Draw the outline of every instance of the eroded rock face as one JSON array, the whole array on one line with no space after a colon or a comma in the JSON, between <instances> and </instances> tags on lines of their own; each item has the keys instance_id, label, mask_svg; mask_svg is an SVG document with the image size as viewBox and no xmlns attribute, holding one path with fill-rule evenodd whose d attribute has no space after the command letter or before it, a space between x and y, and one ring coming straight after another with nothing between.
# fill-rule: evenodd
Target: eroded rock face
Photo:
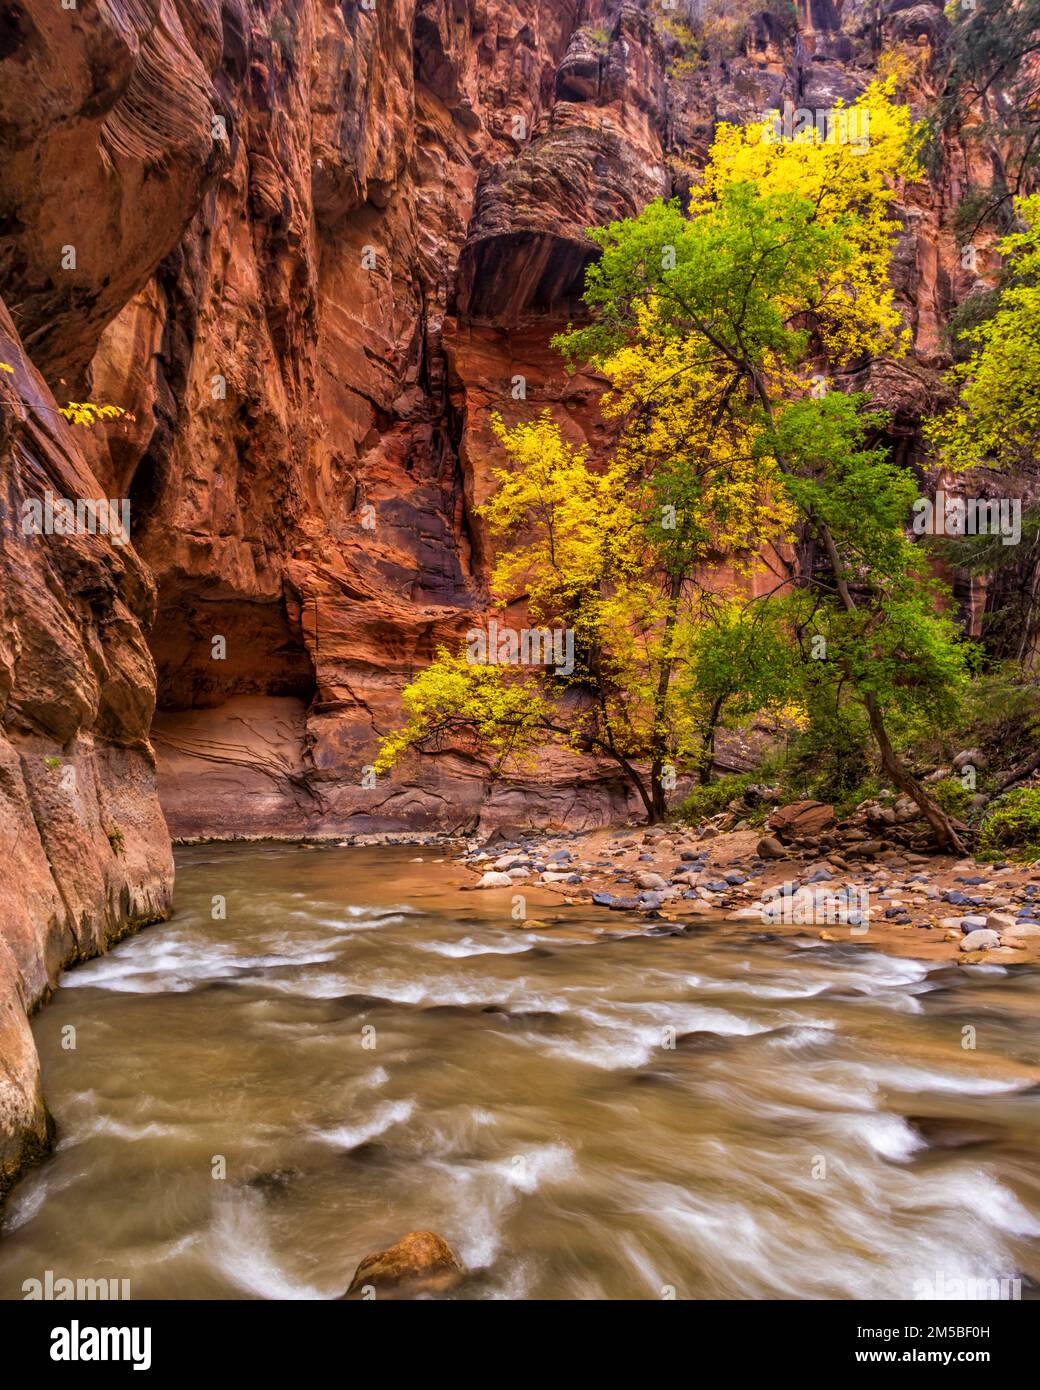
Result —
<instances>
[{"instance_id":1,"label":"eroded rock face","mask_svg":"<svg viewBox=\"0 0 1040 1390\"><path fill-rule=\"evenodd\" d=\"M663 57L643 12L626 5L604 50L596 104L557 100L554 81L582 15L608 23L609 5L430 3L359 9L300 4L282 27L253 6L212 78L227 107L228 157L181 240L103 334L93 361L93 395L132 408L136 427L97 454L98 471L131 495L134 543L155 572L160 598L151 643L158 671L160 783L174 833L364 830L470 824L515 812L526 797L534 821L595 823L631 805L611 766L573 778L574 760L560 752L510 789L489 790L487 769L458 750L373 787L369 772L379 736L398 719L401 688L443 643L452 647L486 609L487 542L474 508L487 497L493 452L487 417L526 371L528 401L573 399L577 432L599 432L589 380L570 381L548 341L574 308L592 248L583 229L668 191L659 129L664 107Z\"/></svg>"},{"instance_id":2,"label":"eroded rock face","mask_svg":"<svg viewBox=\"0 0 1040 1390\"><path fill-rule=\"evenodd\" d=\"M53 386L61 378L79 387L102 330L144 283L226 159L226 143L212 139L212 117L223 109L211 77L222 50L221 10L217 0L112 0L68 10L44 0L20 0L5 7L0 113L5 170L0 195L0 278L8 305L18 305L19 321L34 361Z\"/></svg>"},{"instance_id":3,"label":"eroded rock face","mask_svg":"<svg viewBox=\"0 0 1040 1390\"><path fill-rule=\"evenodd\" d=\"M155 604L154 581L132 548L107 535L25 534L26 504L45 497L101 499L104 491L85 464L78 439L24 352L7 309L0 300L0 360L13 370L0 374L0 845L6 885L0 904L0 1196L23 1162L41 1151L50 1133L40 1092L38 1061L26 1015L53 987L63 965L95 954L136 926L165 916L171 902L172 866L169 838L157 797L149 731L154 705L154 667L144 634Z\"/></svg>"}]
</instances>

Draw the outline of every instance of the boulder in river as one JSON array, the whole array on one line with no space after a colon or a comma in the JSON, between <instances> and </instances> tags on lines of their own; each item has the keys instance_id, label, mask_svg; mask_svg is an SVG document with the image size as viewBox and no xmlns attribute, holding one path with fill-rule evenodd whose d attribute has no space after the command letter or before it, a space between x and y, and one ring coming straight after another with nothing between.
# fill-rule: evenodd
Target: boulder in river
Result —
<instances>
[{"instance_id":1,"label":"boulder in river","mask_svg":"<svg viewBox=\"0 0 1040 1390\"><path fill-rule=\"evenodd\" d=\"M984 929L977 929L964 936L960 943L960 950L965 951L989 950L1000 946L1001 942L1000 935L995 931Z\"/></svg>"},{"instance_id":2,"label":"boulder in river","mask_svg":"<svg viewBox=\"0 0 1040 1390\"><path fill-rule=\"evenodd\" d=\"M366 1256L360 1262L345 1297L350 1298L371 1287L375 1292L408 1297L423 1294L443 1294L454 1288L466 1273L455 1253L442 1237L431 1231L420 1230L408 1233L389 1248Z\"/></svg>"}]
</instances>

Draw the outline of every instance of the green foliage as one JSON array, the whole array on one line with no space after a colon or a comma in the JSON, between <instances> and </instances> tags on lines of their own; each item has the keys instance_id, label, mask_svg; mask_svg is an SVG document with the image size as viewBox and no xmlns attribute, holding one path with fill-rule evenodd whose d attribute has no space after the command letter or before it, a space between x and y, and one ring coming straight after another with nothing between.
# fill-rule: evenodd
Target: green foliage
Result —
<instances>
[{"instance_id":1,"label":"green foliage","mask_svg":"<svg viewBox=\"0 0 1040 1390\"><path fill-rule=\"evenodd\" d=\"M892 791L879 776L870 773L857 784L850 786L832 801L836 816L841 820L851 816L862 802L876 800L884 791ZM816 799L824 800L825 798L816 795Z\"/></svg>"},{"instance_id":2,"label":"green foliage","mask_svg":"<svg viewBox=\"0 0 1040 1390\"><path fill-rule=\"evenodd\" d=\"M963 784L959 778L943 778L930 786L932 795L947 813L963 819L967 818L974 793Z\"/></svg>"},{"instance_id":3,"label":"green foliage","mask_svg":"<svg viewBox=\"0 0 1040 1390\"><path fill-rule=\"evenodd\" d=\"M965 711L965 721L961 728L962 744L976 742L989 751L995 761L1009 768L1025 757L1040 744L1040 683L1023 677L1022 669L1016 663L1008 663L994 671L985 673L974 682Z\"/></svg>"},{"instance_id":4,"label":"green foliage","mask_svg":"<svg viewBox=\"0 0 1040 1390\"><path fill-rule=\"evenodd\" d=\"M750 773L721 777L714 781L693 788L683 800L677 810L679 819L692 823L702 822L724 811L730 801L741 796L747 786L756 780L755 775Z\"/></svg>"},{"instance_id":5,"label":"green foliage","mask_svg":"<svg viewBox=\"0 0 1040 1390\"><path fill-rule=\"evenodd\" d=\"M837 688L864 701L874 699L891 718L943 724L955 718L967 681L969 649L951 618L937 607L942 588L929 576L925 553L906 538L903 527L918 486L912 476L895 466L882 450L865 448L865 432L878 418L862 412L858 396L833 393L820 399L807 398L782 406L765 445L786 460L785 486L815 530L826 526L840 563L835 578L858 590L854 610L834 601L833 593L805 591L791 602L802 614L797 628L825 639L822 658L810 660L804 676L809 690ZM820 701L815 693L809 704L815 709Z\"/></svg>"},{"instance_id":6,"label":"green foliage","mask_svg":"<svg viewBox=\"0 0 1040 1390\"><path fill-rule=\"evenodd\" d=\"M994 803L988 812L982 830L979 843L982 851L988 853L1011 852L1017 857L1029 859L1040 858L1040 787L1029 787L1011 790Z\"/></svg>"},{"instance_id":7,"label":"green foliage","mask_svg":"<svg viewBox=\"0 0 1040 1390\"><path fill-rule=\"evenodd\" d=\"M868 725L890 766L894 755L884 721L898 732L953 719L966 681L966 651L927 570L925 553L904 535L917 482L867 439L882 423L859 396L818 390L820 371L906 350L906 334L891 285L892 202L899 180L918 176L915 132L907 108L891 101L895 75L871 86L857 104L869 111L870 144L854 150L809 131L794 141L771 141L771 125L721 126L687 212L676 201L651 203L641 215L591 232L602 253L587 273L585 297L592 319L556 340L566 355L605 374L604 414L616 421L617 447L602 468L566 440L550 416L493 427L508 461L484 510L497 551L491 589L502 606L524 600L536 621L573 625L577 658L566 708L544 679L525 684L493 667L487 683L445 654L405 692L410 724L384 744L379 764L460 724L486 738L507 721L509 748L550 730L581 751L609 752L638 784L633 760L649 762L654 816L662 813L660 770L671 761L708 770L715 730L766 708L798 725L805 713L830 761L814 767L814 783L838 796L864 779L864 726ZM702 577L725 561L737 577L764 571L770 552L776 563L773 594L753 599L710 592ZM795 538L816 545L820 563L795 572L779 556Z\"/></svg>"},{"instance_id":8,"label":"green foliage","mask_svg":"<svg viewBox=\"0 0 1040 1390\"><path fill-rule=\"evenodd\" d=\"M777 605L721 599L703 604L701 620L687 645L684 672L684 693L701 701L725 705L729 715L737 721L770 708L779 709L790 699L792 688L792 669L783 609Z\"/></svg>"},{"instance_id":9,"label":"green foliage","mask_svg":"<svg viewBox=\"0 0 1040 1390\"><path fill-rule=\"evenodd\" d=\"M741 50L749 22L755 13L768 8L792 32L797 22L794 0L776 0L771 4L764 4L759 0L689 0L677 11L675 4L665 5L659 0L654 7L663 29L680 42L683 56L676 65L681 76L684 67L701 54L716 61L735 57Z\"/></svg>"},{"instance_id":10,"label":"green foliage","mask_svg":"<svg viewBox=\"0 0 1040 1390\"><path fill-rule=\"evenodd\" d=\"M1012 660L1024 664L1040 639L1040 606L1037 602L1037 577L1040 570L1040 502L1022 507L1021 534L1018 545L1005 545L999 533L926 538L926 544L949 568L986 576L986 605L982 615L981 646L976 669L980 670L994 661Z\"/></svg>"},{"instance_id":11,"label":"green foliage","mask_svg":"<svg viewBox=\"0 0 1040 1390\"><path fill-rule=\"evenodd\" d=\"M667 65L667 75L674 79L681 79L693 75L699 67L700 45L692 30L684 23L672 17L665 16L662 20L663 27L678 47L678 53Z\"/></svg>"},{"instance_id":12,"label":"green foliage","mask_svg":"<svg viewBox=\"0 0 1040 1390\"><path fill-rule=\"evenodd\" d=\"M1040 28L1040 0L1018 0L1013 5L1004 0L975 0L970 7L948 0L946 13L952 27L944 48L946 67L939 106L941 120L954 130L963 143L975 144L980 150L999 145L1007 175L1006 189L996 188L990 192L991 206L1000 206L1011 194L1030 187L1040 160L1036 137L1040 120L1040 73L1036 61Z\"/></svg>"},{"instance_id":13,"label":"green foliage","mask_svg":"<svg viewBox=\"0 0 1040 1390\"><path fill-rule=\"evenodd\" d=\"M807 797L836 805L845 803L856 793L856 802L867 794L861 790L870 772L870 731L862 707L847 699L836 702L830 685L822 682L808 694L808 726L792 740L786 776Z\"/></svg>"},{"instance_id":14,"label":"green foliage","mask_svg":"<svg viewBox=\"0 0 1040 1390\"><path fill-rule=\"evenodd\" d=\"M52 770L59 769L62 765L62 759L59 757L51 755L52 756L45 756L43 761L45 766Z\"/></svg>"},{"instance_id":15,"label":"green foliage","mask_svg":"<svg viewBox=\"0 0 1040 1390\"><path fill-rule=\"evenodd\" d=\"M1040 195L1018 200L1016 205L1026 229L1004 238L997 247L1009 259L1010 283L1002 290L995 313L962 336L973 349L968 360L952 368L950 382L959 389L958 405L931 423L926 432L939 449L943 464L956 469L979 466L1011 468L1030 464L1040 450Z\"/></svg>"},{"instance_id":16,"label":"green foliage","mask_svg":"<svg viewBox=\"0 0 1040 1390\"><path fill-rule=\"evenodd\" d=\"M700 743L699 769L702 776L710 769L717 729L735 727L753 715L768 712L779 718L789 715L793 691L797 690L782 605L721 599L714 601L703 601L699 619L684 640L682 668L678 677L677 692L690 717Z\"/></svg>"},{"instance_id":17,"label":"green foliage","mask_svg":"<svg viewBox=\"0 0 1040 1390\"><path fill-rule=\"evenodd\" d=\"M1000 294L997 289L975 292L954 308L949 317L945 330L946 341L956 362L964 362L971 357L979 328L993 317L999 306Z\"/></svg>"},{"instance_id":18,"label":"green foliage","mask_svg":"<svg viewBox=\"0 0 1040 1390\"><path fill-rule=\"evenodd\" d=\"M981 785L1018 765L1040 744L1040 683L1025 676L1018 662L1007 662L975 676L967 687L958 716L948 724L912 732L911 738L916 756L930 768L949 763L955 754L965 748L977 747L984 751L988 765L987 773L979 780Z\"/></svg>"},{"instance_id":19,"label":"green foliage","mask_svg":"<svg viewBox=\"0 0 1040 1390\"><path fill-rule=\"evenodd\" d=\"M106 836L112 849L113 853L118 855L122 854L125 847L125 837L122 829L118 824L114 824L106 830Z\"/></svg>"},{"instance_id":20,"label":"green foliage","mask_svg":"<svg viewBox=\"0 0 1040 1390\"><path fill-rule=\"evenodd\" d=\"M972 535L928 537L930 548L950 566L977 574L991 575L1007 566L1015 564L1022 553L1040 540L1040 503L1023 509L1021 520L1021 537L1017 546L1007 546L999 532L991 534L981 533Z\"/></svg>"}]
</instances>

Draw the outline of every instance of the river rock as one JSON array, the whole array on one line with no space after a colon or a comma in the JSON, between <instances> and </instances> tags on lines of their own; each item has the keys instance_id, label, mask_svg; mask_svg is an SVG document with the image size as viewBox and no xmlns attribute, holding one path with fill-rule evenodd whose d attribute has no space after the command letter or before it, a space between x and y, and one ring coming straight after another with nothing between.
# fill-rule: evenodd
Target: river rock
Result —
<instances>
[{"instance_id":1,"label":"river rock","mask_svg":"<svg viewBox=\"0 0 1040 1390\"><path fill-rule=\"evenodd\" d=\"M963 933L967 933L982 929L986 929L990 925L985 917L978 915L970 915L960 918L960 927ZM996 930L996 928L990 928Z\"/></svg>"},{"instance_id":2,"label":"river rock","mask_svg":"<svg viewBox=\"0 0 1040 1390\"><path fill-rule=\"evenodd\" d=\"M964 936L960 943L960 949L966 952L991 950L1000 946L1002 937L995 931L984 929L977 929Z\"/></svg>"},{"instance_id":3,"label":"river rock","mask_svg":"<svg viewBox=\"0 0 1040 1390\"><path fill-rule=\"evenodd\" d=\"M978 770L984 770L987 765L987 760L984 755L978 748L963 750L956 755L953 761L954 770L960 772L967 766L971 766Z\"/></svg>"},{"instance_id":4,"label":"river rock","mask_svg":"<svg viewBox=\"0 0 1040 1390\"><path fill-rule=\"evenodd\" d=\"M861 857L873 857L880 853L885 847L884 842L878 839L865 839L851 846L849 852Z\"/></svg>"},{"instance_id":5,"label":"river rock","mask_svg":"<svg viewBox=\"0 0 1040 1390\"><path fill-rule=\"evenodd\" d=\"M666 880L659 874L655 872L645 871L636 874L636 881L641 888L649 890L663 890L668 886Z\"/></svg>"},{"instance_id":6,"label":"river rock","mask_svg":"<svg viewBox=\"0 0 1040 1390\"><path fill-rule=\"evenodd\" d=\"M1009 914L998 912L991 912L985 919L985 927L999 933L1017 927L1016 919Z\"/></svg>"},{"instance_id":7,"label":"river rock","mask_svg":"<svg viewBox=\"0 0 1040 1390\"><path fill-rule=\"evenodd\" d=\"M498 888L507 888L512 886L513 881L507 873L490 870L485 872L475 886L479 889Z\"/></svg>"},{"instance_id":8,"label":"river rock","mask_svg":"<svg viewBox=\"0 0 1040 1390\"><path fill-rule=\"evenodd\" d=\"M349 1298L371 1285L376 1291L389 1291L399 1295L412 1296L423 1293L445 1293L458 1284L465 1272L463 1266L447 1242L433 1231L411 1231L388 1249L365 1256L360 1262L345 1297Z\"/></svg>"},{"instance_id":9,"label":"river rock","mask_svg":"<svg viewBox=\"0 0 1040 1390\"><path fill-rule=\"evenodd\" d=\"M521 853L509 853L502 856L495 861L492 867L496 872L505 872L513 868L529 866L530 860L528 856Z\"/></svg>"},{"instance_id":10,"label":"river rock","mask_svg":"<svg viewBox=\"0 0 1040 1390\"><path fill-rule=\"evenodd\" d=\"M762 859L775 859L784 857L785 853L784 846L775 836L769 835L759 840L756 847L756 852Z\"/></svg>"}]
</instances>

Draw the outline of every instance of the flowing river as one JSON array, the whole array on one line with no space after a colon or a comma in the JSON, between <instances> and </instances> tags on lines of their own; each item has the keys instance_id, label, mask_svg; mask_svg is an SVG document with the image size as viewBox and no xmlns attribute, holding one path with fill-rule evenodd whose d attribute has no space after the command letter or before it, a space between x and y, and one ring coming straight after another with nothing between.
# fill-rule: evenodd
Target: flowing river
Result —
<instances>
[{"instance_id":1,"label":"flowing river","mask_svg":"<svg viewBox=\"0 0 1040 1390\"><path fill-rule=\"evenodd\" d=\"M992 966L963 968L882 956L860 940L830 944L719 924L682 936L660 934L660 925L580 907L531 908L551 925L518 928L506 893L458 893L457 876L435 849L224 845L179 851L176 915L69 973L34 1025L59 1141L54 1154L13 1191L0 1240L0 1296L20 1299L26 1278L128 1278L132 1298L335 1298L345 1290L360 1258L414 1229L434 1229L455 1247L470 1273L458 1296L477 1298L915 1298L996 1290L1034 1297L1040 1276L1040 971ZM226 919L213 918L215 894L226 900Z\"/></svg>"}]
</instances>

